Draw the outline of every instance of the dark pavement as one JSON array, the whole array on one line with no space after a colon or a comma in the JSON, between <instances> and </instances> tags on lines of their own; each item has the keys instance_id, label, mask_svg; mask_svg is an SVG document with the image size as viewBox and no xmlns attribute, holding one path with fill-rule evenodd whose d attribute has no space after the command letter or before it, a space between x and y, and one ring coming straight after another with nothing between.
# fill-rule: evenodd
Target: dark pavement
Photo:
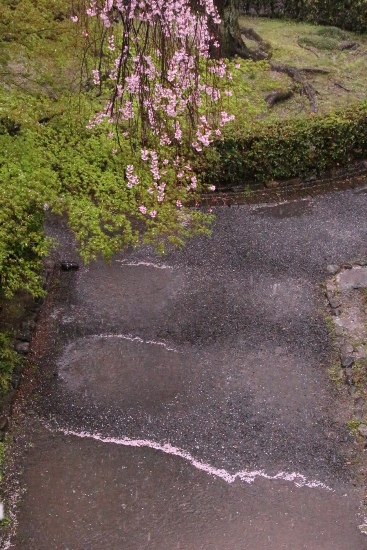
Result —
<instances>
[{"instance_id":1,"label":"dark pavement","mask_svg":"<svg viewBox=\"0 0 367 550\"><path fill-rule=\"evenodd\" d=\"M353 440L346 428L348 409L328 377L332 347L324 318L325 308L322 284L327 275L325 266L367 257L367 194L361 188L285 204L217 208L212 238L193 240L186 248L159 259L147 249L119 256L108 266L99 261L77 272L62 273L45 306L33 347L42 382L25 424L30 447L25 460L22 482L28 489L19 506L19 524L13 547L19 550L139 550L144 548L200 550L324 549L357 550L367 549L367 538L359 532L361 491L352 482L356 473L349 464ZM60 257L71 260L76 258L68 238L56 225L50 224L50 232L61 236Z\"/></svg>"}]
</instances>

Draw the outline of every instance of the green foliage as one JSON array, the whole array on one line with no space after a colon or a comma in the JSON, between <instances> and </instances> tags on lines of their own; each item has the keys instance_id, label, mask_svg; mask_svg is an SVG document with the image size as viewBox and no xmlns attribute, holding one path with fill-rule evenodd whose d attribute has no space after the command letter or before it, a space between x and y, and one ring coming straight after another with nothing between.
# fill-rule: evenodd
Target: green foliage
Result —
<instances>
[{"instance_id":1,"label":"green foliage","mask_svg":"<svg viewBox=\"0 0 367 550\"><path fill-rule=\"evenodd\" d=\"M6 392L9 387L13 371L15 367L19 364L21 360L19 355L14 351L12 338L6 333L0 332L0 389L3 393ZM1 446L0 448L0 472L1 470L3 457L1 453Z\"/></svg>"},{"instance_id":2,"label":"green foliage","mask_svg":"<svg viewBox=\"0 0 367 550\"><path fill-rule=\"evenodd\" d=\"M327 37L340 41L348 39L348 35L339 28L337 27L323 27L319 29L318 29L316 33L320 36Z\"/></svg>"},{"instance_id":3,"label":"green foliage","mask_svg":"<svg viewBox=\"0 0 367 550\"><path fill-rule=\"evenodd\" d=\"M342 112L333 112L324 116L315 116L292 119L270 123L262 122L253 123L250 127L225 136L225 140L216 142L215 146L208 152L202 169L205 173L205 177L226 186L260 183L274 179L283 180L301 176L319 175L324 171L344 165L367 156L367 104L365 101L355 108Z\"/></svg>"},{"instance_id":4,"label":"green foliage","mask_svg":"<svg viewBox=\"0 0 367 550\"><path fill-rule=\"evenodd\" d=\"M11 136L3 133L0 138L0 290L7 297L12 297L17 290L22 289L29 291L32 295L37 296L43 294L39 272L42 258L48 253L50 243L44 234L43 226L44 218L44 204L52 202L56 188L56 178L45 160L43 148L37 147L31 135Z\"/></svg>"},{"instance_id":5,"label":"green foliage","mask_svg":"<svg viewBox=\"0 0 367 550\"><path fill-rule=\"evenodd\" d=\"M297 20L306 21L316 24L329 25L346 29L358 32L365 32L367 28L367 0L284 0L280 1L270 0L243 0L243 8L246 13L254 13L276 17L284 17Z\"/></svg>"}]
</instances>

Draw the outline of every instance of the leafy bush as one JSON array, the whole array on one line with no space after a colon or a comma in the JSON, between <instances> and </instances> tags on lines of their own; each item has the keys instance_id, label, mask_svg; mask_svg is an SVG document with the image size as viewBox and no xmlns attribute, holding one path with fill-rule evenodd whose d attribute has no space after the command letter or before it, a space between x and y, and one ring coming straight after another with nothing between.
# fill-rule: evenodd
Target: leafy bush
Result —
<instances>
[{"instance_id":1,"label":"leafy bush","mask_svg":"<svg viewBox=\"0 0 367 550\"><path fill-rule=\"evenodd\" d=\"M14 351L12 339L10 337L7 333L0 332L0 390L5 393L9 386L14 368L19 364L21 360L19 355Z\"/></svg>"},{"instance_id":2,"label":"leafy bush","mask_svg":"<svg viewBox=\"0 0 367 550\"><path fill-rule=\"evenodd\" d=\"M47 255L50 244L43 231L44 215L44 205L52 199L56 180L51 168L47 165L42 148L38 147L30 135L11 136L7 133L0 135L0 178L1 182L0 193L0 291L7 297L12 297L17 290L22 289L28 291L35 296L43 295L40 272L42 258Z\"/></svg>"},{"instance_id":3,"label":"leafy bush","mask_svg":"<svg viewBox=\"0 0 367 550\"><path fill-rule=\"evenodd\" d=\"M207 155L201 169L206 179L224 186L243 186L255 183L262 183L273 179L286 180L295 177L304 177L314 174L318 175L327 170L350 163L356 160L367 157L367 101L348 111L331 113L325 116L314 116L270 123L260 122L253 124L251 128L241 131L231 136L227 135L223 141L218 141Z\"/></svg>"},{"instance_id":4,"label":"leafy bush","mask_svg":"<svg viewBox=\"0 0 367 550\"><path fill-rule=\"evenodd\" d=\"M284 17L313 23L338 27L357 32L365 32L367 29L367 0L278 0L243 0L242 8L245 13L271 16L276 17Z\"/></svg>"}]
</instances>

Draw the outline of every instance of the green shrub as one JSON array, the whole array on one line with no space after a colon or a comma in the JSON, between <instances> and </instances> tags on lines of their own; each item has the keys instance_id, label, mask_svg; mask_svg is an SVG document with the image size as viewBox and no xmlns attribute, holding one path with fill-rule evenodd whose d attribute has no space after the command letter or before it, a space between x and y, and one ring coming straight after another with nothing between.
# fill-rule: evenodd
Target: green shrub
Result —
<instances>
[{"instance_id":1,"label":"green shrub","mask_svg":"<svg viewBox=\"0 0 367 550\"><path fill-rule=\"evenodd\" d=\"M12 340L8 334L0 332L0 392L5 393L9 387L13 371L15 367L19 364L21 360L18 354L14 351L13 346Z\"/></svg>"},{"instance_id":2,"label":"green shrub","mask_svg":"<svg viewBox=\"0 0 367 550\"><path fill-rule=\"evenodd\" d=\"M228 187L266 182L273 179L280 180L320 174L324 171L347 164L367 156L367 101L346 112L336 112L323 116L313 116L270 123L258 122L248 129L226 137L223 141L217 141L204 157L200 169L207 180Z\"/></svg>"},{"instance_id":3,"label":"green shrub","mask_svg":"<svg viewBox=\"0 0 367 550\"><path fill-rule=\"evenodd\" d=\"M328 25L358 32L365 32L367 29L367 0L283 0L279 1L271 0L243 0L242 8L245 13L264 15L275 17L284 17L324 25Z\"/></svg>"},{"instance_id":4,"label":"green shrub","mask_svg":"<svg viewBox=\"0 0 367 550\"><path fill-rule=\"evenodd\" d=\"M320 36L332 38L339 41L346 40L349 36L339 28L337 27L324 27L317 30L316 34Z\"/></svg>"},{"instance_id":5,"label":"green shrub","mask_svg":"<svg viewBox=\"0 0 367 550\"><path fill-rule=\"evenodd\" d=\"M40 272L42 258L48 253L49 243L44 233L43 227L44 221L44 205L52 199L55 177L45 158L44 151L37 146L31 134L15 136L4 133L0 137L0 293L10 298L20 289L28 291L35 296L43 295Z\"/></svg>"},{"instance_id":6,"label":"green shrub","mask_svg":"<svg viewBox=\"0 0 367 550\"><path fill-rule=\"evenodd\" d=\"M320 36L314 35L312 36L302 37L299 39L299 43L306 46L315 48L321 50L335 50L339 49L339 41L336 40L327 36Z\"/></svg>"}]
</instances>

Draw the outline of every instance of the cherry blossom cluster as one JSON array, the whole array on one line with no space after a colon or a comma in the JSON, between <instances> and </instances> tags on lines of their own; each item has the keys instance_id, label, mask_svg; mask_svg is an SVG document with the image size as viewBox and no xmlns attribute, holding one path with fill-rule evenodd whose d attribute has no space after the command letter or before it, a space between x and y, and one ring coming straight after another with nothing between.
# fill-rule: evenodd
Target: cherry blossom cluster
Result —
<instances>
[{"instance_id":1,"label":"cherry blossom cluster","mask_svg":"<svg viewBox=\"0 0 367 550\"><path fill-rule=\"evenodd\" d=\"M222 94L218 87L219 80L231 78L224 60L210 59L210 52L219 47L215 30L220 18L212 0L91 0L87 2L86 15L102 26L101 41L103 55L91 76L94 85L100 88L103 82L110 101L90 122L88 129L106 122L114 126L114 132L142 145L139 160L134 157L127 161L125 173L126 184L129 189L145 188L145 204L139 205L139 212L152 218L157 217L158 207L164 203L168 187L175 187L180 190L180 196L173 201L179 210L188 193L196 189L199 181L184 157L191 151L201 151L221 135L221 127L235 118L222 110L221 103ZM71 19L77 22L78 16L72 13ZM84 29L84 37L89 34Z\"/></svg>"}]
</instances>

